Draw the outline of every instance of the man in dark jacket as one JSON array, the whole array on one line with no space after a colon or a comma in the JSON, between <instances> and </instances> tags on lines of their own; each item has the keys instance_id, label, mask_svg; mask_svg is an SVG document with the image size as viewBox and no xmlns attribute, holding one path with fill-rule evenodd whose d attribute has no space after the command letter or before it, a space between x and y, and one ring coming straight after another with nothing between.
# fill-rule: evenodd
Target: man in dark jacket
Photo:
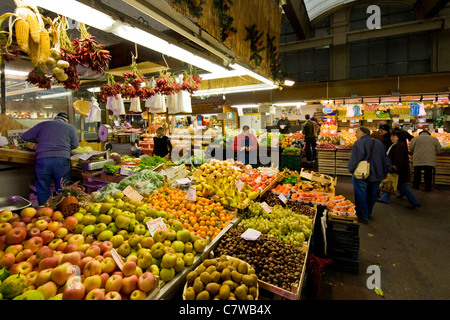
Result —
<instances>
[{"instance_id":1,"label":"man in dark jacket","mask_svg":"<svg viewBox=\"0 0 450 320\"><path fill-rule=\"evenodd\" d=\"M376 139L370 137L370 130L365 127L359 127L356 132L357 141L353 145L350 158L348 164L348 169L352 176L355 198L356 211L359 221L366 224L372 215L372 211L377 199L379 192L379 186L382 181L390 170L390 163L386 154L385 148L382 142ZM370 173L368 179L357 179L353 173L356 169L360 161L368 160L373 143L372 157L370 163Z\"/></svg>"},{"instance_id":2,"label":"man in dark jacket","mask_svg":"<svg viewBox=\"0 0 450 320\"><path fill-rule=\"evenodd\" d=\"M390 128L388 124L384 124L380 126L379 127L379 132L382 137L382 143L384 144L386 151L387 151L392 144L391 137Z\"/></svg>"},{"instance_id":3,"label":"man in dark jacket","mask_svg":"<svg viewBox=\"0 0 450 320\"><path fill-rule=\"evenodd\" d=\"M281 119L277 121L277 126L280 131L280 133L284 134L288 134L289 132L289 128L291 127L290 122L286 117L285 114L281 114Z\"/></svg>"},{"instance_id":4,"label":"man in dark jacket","mask_svg":"<svg viewBox=\"0 0 450 320\"><path fill-rule=\"evenodd\" d=\"M39 206L44 205L51 195L51 181L53 178L56 191L61 190L61 181L70 182L71 163L70 162L71 150L76 149L79 144L78 136L74 127L68 123L69 117L66 113L62 112L57 114L54 120L41 122L22 134L23 140L37 142L38 144L36 152L35 170L36 176L35 184L38 201Z\"/></svg>"},{"instance_id":5,"label":"man in dark jacket","mask_svg":"<svg viewBox=\"0 0 450 320\"><path fill-rule=\"evenodd\" d=\"M306 147L305 145L306 157L308 162L315 161L316 159L316 142L317 124L314 122L310 120L310 115L306 113L305 117L306 121L303 125L302 128L302 132L305 136L305 141Z\"/></svg>"}]
</instances>

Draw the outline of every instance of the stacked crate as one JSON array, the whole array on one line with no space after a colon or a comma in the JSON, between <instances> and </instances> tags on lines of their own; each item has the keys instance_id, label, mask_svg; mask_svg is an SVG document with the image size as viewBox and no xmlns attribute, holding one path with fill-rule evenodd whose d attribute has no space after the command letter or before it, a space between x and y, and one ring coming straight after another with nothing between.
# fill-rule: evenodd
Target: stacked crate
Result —
<instances>
[{"instance_id":1,"label":"stacked crate","mask_svg":"<svg viewBox=\"0 0 450 320\"><path fill-rule=\"evenodd\" d=\"M326 250L327 256L333 260L333 263L329 266L339 270L340 270L358 274L359 270L359 246L360 242L359 237L359 224L351 222L338 221L331 219L327 220L326 236L327 248Z\"/></svg>"}]
</instances>

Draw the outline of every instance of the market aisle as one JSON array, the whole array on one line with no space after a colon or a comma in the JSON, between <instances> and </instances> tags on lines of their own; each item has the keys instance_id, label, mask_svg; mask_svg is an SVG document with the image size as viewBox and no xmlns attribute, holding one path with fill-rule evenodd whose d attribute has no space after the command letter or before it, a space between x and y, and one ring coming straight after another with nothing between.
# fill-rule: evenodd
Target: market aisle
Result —
<instances>
[{"instance_id":1,"label":"market aisle","mask_svg":"<svg viewBox=\"0 0 450 320\"><path fill-rule=\"evenodd\" d=\"M410 210L406 208L407 200L401 200L393 197L390 204L376 203L374 210L374 216L368 225L360 224L359 275L349 273L326 268L322 280L322 291L318 299L344 300L350 299L365 300L379 300L383 298L367 288L366 282L370 274L365 273L369 265L379 265L381 269L381 287L385 300L434 300L450 298L450 275L448 271L448 258L450 254L450 218L449 214L450 198L450 187L438 186L433 192L418 191L413 189L416 196L423 205L419 208ZM342 194L347 198L354 201L353 191L350 177L339 176L336 193Z\"/></svg>"}]
</instances>

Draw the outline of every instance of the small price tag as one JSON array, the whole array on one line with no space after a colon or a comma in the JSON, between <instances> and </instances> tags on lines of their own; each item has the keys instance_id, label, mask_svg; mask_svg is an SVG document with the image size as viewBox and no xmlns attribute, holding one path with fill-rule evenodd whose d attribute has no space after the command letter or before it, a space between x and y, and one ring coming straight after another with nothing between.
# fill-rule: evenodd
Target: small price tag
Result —
<instances>
[{"instance_id":1,"label":"small price tag","mask_svg":"<svg viewBox=\"0 0 450 320\"><path fill-rule=\"evenodd\" d=\"M367 123L368 121L369 123L374 121L372 120L374 119L367 119Z\"/></svg>"},{"instance_id":2,"label":"small price tag","mask_svg":"<svg viewBox=\"0 0 450 320\"><path fill-rule=\"evenodd\" d=\"M260 183L261 179L261 175L259 175L255 180L256 183Z\"/></svg>"},{"instance_id":3,"label":"small price tag","mask_svg":"<svg viewBox=\"0 0 450 320\"><path fill-rule=\"evenodd\" d=\"M133 200L140 201L143 199L143 196L141 195L135 190L130 186L128 186L123 190L123 194L127 196L129 198Z\"/></svg>"},{"instance_id":4,"label":"small price tag","mask_svg":"<svg viewBox=\"0 0 450 320\"><path fill-rule=\"evenodd\" d=\"M286 204L287 200L286 196L282 193L280 193L279 196L278 196L281 201L285 204Z\"/></svg>"},{"instance_id":5,"label":"small price tag","mask_svg":"<svg viewBox=\"0 0 450 320\"><path fill-rule=\"evenodd\" d=\"M404 122L410 122L410 118L406 118L405 117Z\"/></svg>"},{"instance_id":6,"label":"small price tag","mask_svg":"<svg viewBox=\"0 0 450 320\"><path fill-rule=\"evenodd\" d=\"M236 166L229 166L232 168L237 171L242 171L242 169Z\"/></svg>"},{"instance_id":7,"label":"small price tag","mask_svg":"<svg viewBox=\"0 0 450 320\"><path fill-rule=\"evenodd\" d=\"M444 128L438 128L438 133L444 133Z\"/></svg>"},{"instance_id":8,"label":"small price tag","mask_svg":"<svg viewBox=\"0 0 450 320\"><path fill-rule=\"evenodd\" d=\"M122 166L120 170L120 174L123 175L128 176L133 174L136 173L136 172L124 166Z\"/></svg>"},{"instance_id":9,"label":"small price tag","mask_svg":"<svg viewBox=\"0 0 450 320\"><path fill-rule=\"evenodd\" d=\"M262 202L261 205L262 208L268 213L272 212L271 211L271 208L270 207L266 202Z\"/></svg>"},{"instance_id":10,"label":"small price tag","mask_svg":"<svg viewBox=\"0 0 450 320\"><path fill-rule=\"evenodd\" d=\"M240 179L236 181L235 184L235 186L239 189L237 190L241 190L244 184Z\"/></svg>"},{"instance_id":11,"label":"small price tag","mask_svg":"<svg viewBox=\"0 0 450 320\"><path fill-rule=\"evenodd\" d=\"M254 229L249 228L241 235L241 239L242 238L249 241L254 241L258 239L261 234L261 232Z\"/></svg>"},{"instance_id":12,"label":"small price tag","mask_svg":"<svg viewBox=\"0 0 450 320\"><path fill-rule=\"evenodd\" d=\"M150 232L151 236L153 236L156 231L159 230L163 230L163 231L167 230L167 227L163 221L162 217L155 219L147 222L147 227Z\"/></svg>"},{"instance_id":13,"label":"small price tag","mask_svg":"<svg viewBox=\"0 0 450 320\"><path fill-rule=\"evenodd\" d=\"M177 184L180 185L185 185L190 183L192 181L188 178L182 178L184 179L180 179L176 180Z\"/></svg>"},{"instance_id":14,"label":"small price tag","mask_svg":"<svg viewBox=\"0 0 450 320\"><path fill-rule=\"evenodd\" d=\"M124 263L121 257L113 247L111 250L112 259L113 258L118 267L119 267L121 271L124 264Z\"/></svg>"},{"instance_id":15,"label":"small price tag","mask_svg":"<svg viewBox=\"0 0 450 320\"><path fill-rule=\"evenodd\" d=\"M346 121L347 123L347 119L342 119L341 121L345 123Z\"/></svg>"},{"instance_id":16,"label":"small price tag","mask_svg":"<svg viewBox=\"0 0 450 320\"><path fill-rule=\"evenodd\" d=\"M195 203L196 199L196 188L192 186L190 186L187 192L185 199L190 201L194 201Z\"/></svg>"}]
</instances>

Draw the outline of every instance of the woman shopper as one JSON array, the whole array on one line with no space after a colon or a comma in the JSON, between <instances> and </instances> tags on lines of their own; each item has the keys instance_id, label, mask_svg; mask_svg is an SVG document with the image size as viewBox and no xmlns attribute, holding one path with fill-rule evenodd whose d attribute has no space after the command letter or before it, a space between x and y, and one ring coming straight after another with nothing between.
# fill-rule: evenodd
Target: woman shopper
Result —
<instances>
[{"instance_id":1,"label":"woman shopper","mask_svg":"<svg viewBox=\"0 0 450 320\"><path fill-rule=\"evenodd\" d=\"M367 224L372 215L372 211L377 199L379 192L379 185L389 171L389 163L385 151L385 147L381 141L370 136L370 130L365 127L359 127L356 132L357 141L354 143L348 164L348 169L352 176L355 198L356 211L358 219L361 223ZM355 175L355 171L361 161L370 161L370 171L369 176L365 179L360 179Z\"/></svg>"},{"instance_id":2,"label":"woman shopper","mask_svg":"<svg viewBox=\"0 0 450 320\"><path fill-rule=\"evenodd\" d=\"M165 135L165 131L163 127L159 127L156 131L156 135L153 139L154 143L153 151L153 155L163 157L168 158L169 160L172 149L173 148L169 138Z\"/></svg>"},{"instance_id":3,"label":"woman shopper","mask_svg":"<svg viewBox=\"0 0 450 320\"><path fill-rule=\"evenodd\" d=\"M397 189L399 193L399 197L406 196L410 204L407 208L412 209L420 207L420 203L415 197L408 186L410 169L409 164L408 148L406 142L406 137L401 131L397 130L393 130L391 134L391 138L392 144L387 152L392 164L392 168L391 173L398 173L398 182ZM390 199L390 193L384 192L378 201L384 203L389 203Z\"/></svg>"},{"instance_id":4,"label":"woman shopper","mask_svg":"<svg viewBox=\"0 0 450 320\"><path fill-rule=\"evenodd\" d=\"M237 154L237 160L245 164L245 165L249 164L253 166L257 166L257 156L258 144L257 140L255 136L249 132L249 126L244 124L242 133L236 136L234 142L234 150Z\"/></svg>"},{"instance_id":5,"label":"woman shopper","mask_svg":"<svg viewBox=\"0 0 450 320\"><path fill-rule=\"evenodd\" d=\"M441 148L441 145L438 139L430 135L429 131L423 130L425 131L420 132L418 136L412 139L409 145L409 149L412 153L414 172L413 188L419 189L421 180L422 171L424 171L424 175L425 191L431 191L432 187L432 175L433 171L436 166L436 153L440 152Z\"/></svg>"}]
</instances>

